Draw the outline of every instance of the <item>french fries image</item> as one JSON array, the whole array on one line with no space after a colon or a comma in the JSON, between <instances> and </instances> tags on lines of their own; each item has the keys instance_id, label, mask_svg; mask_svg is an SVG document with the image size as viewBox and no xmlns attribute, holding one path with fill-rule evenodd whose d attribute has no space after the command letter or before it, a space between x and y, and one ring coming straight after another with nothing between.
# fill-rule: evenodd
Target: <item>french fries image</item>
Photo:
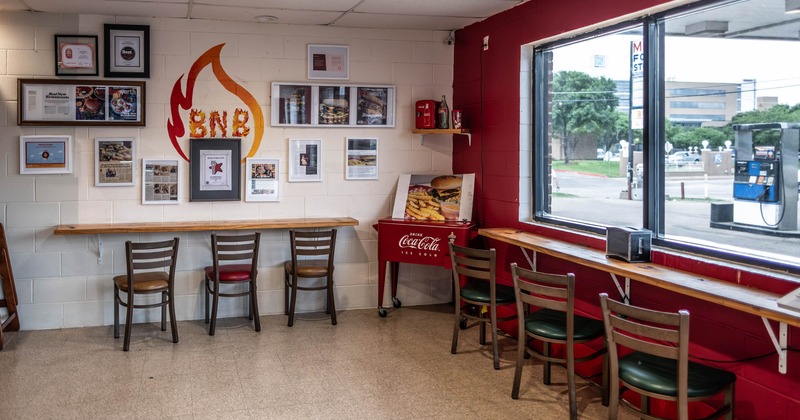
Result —
<instances>
[{"instance_id":1,"label":"french fries image","mask_svg":"<svg viewBox=\"0 0 800 420\"><path fill-rule=\"evenodd\" d=\"M406 204L406 214L411 217L417 220L445 221L444 217L440 212L440 205L435 201L433 196L426 191L413 191L409 192Z\"/></svg>"}]
</instances>

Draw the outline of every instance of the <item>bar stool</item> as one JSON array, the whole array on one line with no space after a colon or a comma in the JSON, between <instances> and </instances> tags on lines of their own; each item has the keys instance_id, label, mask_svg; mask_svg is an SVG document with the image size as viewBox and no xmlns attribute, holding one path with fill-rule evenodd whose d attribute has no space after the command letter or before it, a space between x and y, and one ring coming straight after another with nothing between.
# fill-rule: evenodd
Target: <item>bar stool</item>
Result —
<instances>
[{"instance_id":1,"label":"bar stool","mask_svg":"<svg viewBox=\"0 0 800 420\"><path fill-rule=\"evenodd\" d=\"M114 286L114 337L119 339L119 305L127 308L126 320L123 350L128 351L130 346L131 330L133 315L133 309L162 307L161 330L166 332L166 314L168 306L173 340L173 344L179 342L174 305L174 280L179 238L166 241L134 243L130 241L125 242L127 274L115 276L113 280ZM134 295L145 295L161 293L161 301L154 303L135 303ZM127 297L123 301L120 292L126 293ZM168 267L168 271L163 270Z\"/></svg>"},{"instance_id":2,"label":"bar stool","mask_svg":"<svg viewBox=\"0 0 800 420\"><path fill-rule=\"evenodd\" d=\"M559 275L541 273L519 267L512 262L511 269L517 303L518 325L518 347L516 368L512 393L512 398L517 399L519 395L521 377L525 354L529 354L543 362L543 383L549 386L551 379L551 363L566 363L569 399L569 407L570 419L577 419L577 405L575 365L603 356L603 372L602 387L603 405L607 404L608 359L605 345L588 355L579 358L575 356L575 345L602 339L604 334L604 326L602 321L574 314L575 298L575 274ZM556 357L551 354L551 344L565 344L566 357ZM542 342L542 352L537 350L529 344L530 339ZM532 313L526 314L525 306L533 306L542 308Z\"/></svg>"},{"instance_id":3,"label":"bar stool","mask_svg":"<svg viewBox=\"0 0 800 420\"><path fill-rule=\"evenodd\" d=\"M515 303L514 291L512 287L496 284L496 252L494 248L487 250L457 246L450 241L449 248L454 286L455 314L451 353L457 354L459 329L466 328L466 319L478 320L480 325L480 345L486 345L486 323L491 325L494 370L500 369L497 326L498 322L516 319L516 314L502 318L497 318L497 306L508 305ZM464 286L461 286L462 275L465 281ZM488 307L488 311L482 311L483 307ZM475 312L471 311L476 307L480 308ZM467 304L463 309L462 302Z\"/></svg>"},{"instance_id":4,"label":"bar stool","mask_svg":"<svg viewBox=\"0 0 800 420\"><path fill-rule=\"evenodd\" d=\"M730 372L690 361L688 356L689 338L689 311L681 310L676 313L656 311L623 304L608 298L607 294L601 293L600 298L609 350L611 364L609 419L616 419L620 406L643 418L654 419L650 412L649 397L677 402L677 419L688 420L688 402L708 400L722 392L724 396L723 405L705 419L723 417L729 420L734 419L734 392L736 376ZM641 395L641 401L639 409L622 395L626 389ZM633 350L633 352L621 357L618 346Z\"/></svg>"},{"instance_id":5,"label":"bar stool","mask_svg":"<svg viewBox=\"0 0 800 420\"><path fill-rule=\"evenodd\" d=\"M290 230L291 260L285 261L284 265L285 273L285 313L288 317L288 327L293 326L295 315L297 294L299 290L309 291L318 290L326 290L326 313L330 313L332 326L337 324L334 294L334 283L333 279L336 236L337 229L322 231L300 231ZM298 282L313 278L325 278L324 284L320 286L300 286Z\"/></svg>"},{"instance_id":6,"label":"bar stool","mask_svg":"<svg viewBox=\"0 0 800 420\"><path fill-rule=\"evenodd\" d=\"M248 316L250 320L254 320L255 331L259 332L261 330L257 299L257 273L260 232L250 234L240 235L223 235L211 234L213 265L204 268L205 290L205 324L210 322L209 335L215 335L215 330L219 304L219 297L231 297L250 296ZM243 292L230 292L222 293L220 289L222 285L228 285L247 283L248 289ZM209 300L213 295L213 302L209 320ZM239 263L227 264L220 264L221 261Z\"/></svg>"}]
</instances>

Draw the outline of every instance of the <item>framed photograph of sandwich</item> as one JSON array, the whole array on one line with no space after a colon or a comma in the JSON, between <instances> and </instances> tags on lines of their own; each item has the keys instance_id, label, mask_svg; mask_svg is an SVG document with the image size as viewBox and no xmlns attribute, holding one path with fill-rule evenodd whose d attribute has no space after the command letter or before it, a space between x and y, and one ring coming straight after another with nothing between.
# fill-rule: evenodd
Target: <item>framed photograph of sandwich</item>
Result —
<instances>
[{"instance_id":1,"label":"framed photograph of sandwich","mask_svg":"<svg viewBox=\"0 0 800 420\"><path fill-rule=\"evenodd\" d=\"M241 158L240 139L236 138L216 139L190 139L190 201L241 201Z\"/></svg>"},{"instance_id":2,"label":"framed photograph of sandwich","mask_svg":"<svg viewBox=\"0 0 800 420\"><path fill-rule=\"evenodd\" d=\"M414 220L435 221L443 222L448 221L469 221L472 217L474 190L475 174L432 175L424 174L401 174L398 181L392 215L393 218Z\"/></svg>"},{"instance_id":3,"label":"framed photograph of sandwich","mask_svg":"<svg viewBox=\"0 0 800 420\"><path fill-rule=\"evenodd\" d=\"M179 204L179 198L181 179L178 160L172 159L168 160L148 159L143 159L141 171L142 173L142 204Z\"/></svg>"},{"instance_id":4,"label":"framed photograph of sandwich","mask_svg":"<svg viewBox=\"0 0 800 420\"><path fill-rule=\"evenodd\" d=\"M134 185L135 170L134 138L95 138L95 186L130 186Z\"/></svg>"},{"instance_id":5,"label":"framed photograph of sandwich","mask_svg":"<svg viewBox=\"0 0 800 420\"><path fill-rule=\"evenodd\" d=\"M349 79L349 47L340 45L320 45L308 44L308 59L307 57L308 70L307 79Z\"/></svg>"},{"instance_id":6,"label":"framed photograph of sandwich","mask_svg":"<svg viewBox=\"0 0 800 420\"><path fill-rule=\"evenodd\" d=\"M69 75L98 76L97 48L98 37L94 35L55 35L55 75L60 76Z\"/></svg>"},{"instance_id":7,"label":"framed photograph of sandwich","mask_svg":"<svg viewBox=\"0 0 800 420\"><path fill-rule=\"evenodd\" d=\"M378 180L378 138L353 138L347 137L346 143L345 180Z\"/></svg>"},{"instance_id":8,"label":"framed photograph of sandwich","mask_svg":"<svg viewBox=\"0 0 800 420\"><path fill-rule=\"evenodd\" d=\"M280 174L280 164L278 159L256 158L247 158L245 165L246 180L245 195L245 201L279 201Z\"/></svg>"},{"instance_id":9,"label":"framed photograph of sandwich","mask_svg":"<svg viewBox=\"0 0 800 420\"><path fill-rule=\"evenodd\" d=\"M317 139L289 139L289 158L288 163L289 173L288 182L309 182L322 181L322 170L321 166L322 160L322 153L321 140Z\"/></svg>"},{"instance_id":10,"label":"framed photograph of sandwich","mask_svg":"<svg viewBox=\"0 0 800 420\"><path fill-rule=\"evenodd\" d=\"M395 126L395 86L340 84L294 83L272 82L272 126L313 127L351 127L390 128Z\"/></svg>"},{"instance_id":11,"label":"framed photograph of sandwich","mask_svg":"<svg viewBox=\"0 0 800 420\"><path fill-rule=\"evenodd\" d=\"M58 79L18 79L18 108L17 124L24 126L145 126L145 81L78 80Z\"/></svg>"},{"instance_id":12,"label":"framed photograph of sandwich","mask_svg":"<svg viewBox=\"0 0 800 420\"><path fill-rule=\"evenodd\" d=\"M29 135L27 136L20 136L20 174L63 174L72 173L73 161L73 155L72 136L68 135Z\"/></svg>"},{"instance_id":13,"label":"framed photograph of sandwich","mask_svg":"<svg viewBox=\"0 0 800 420\"><path fill-rule=\"evenodd\" d=\"M143 25L104 24L104 76L108 78L115 77L122 77L149 78L150 60L150 35L149 26Z\"/></svg>"}]
</instances>

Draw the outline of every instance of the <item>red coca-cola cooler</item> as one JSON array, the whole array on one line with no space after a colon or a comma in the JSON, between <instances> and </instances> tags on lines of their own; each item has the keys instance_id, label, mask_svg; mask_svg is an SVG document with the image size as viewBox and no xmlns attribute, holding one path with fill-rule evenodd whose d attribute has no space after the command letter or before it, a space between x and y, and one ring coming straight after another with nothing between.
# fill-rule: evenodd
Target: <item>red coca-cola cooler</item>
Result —
<instances>
[{"instance_id":1,"label":"red coca-cola cooler","mask_svg":"<svg viewBox=\"0 0 800 420\"><path fill-rule=\"evenodd\" d=\"M433 100L421 100L416 102L416 129L432 129L436 128L436 118L437 102Z\"/></svg>"},{"instance_id":2,"label":"red coca-cola cooler","mask_svg":"<svg viewBox=\"0 0 800 420\"><path fill-rule=\"evenodd\" d=\"M448 250L448 242L452 239L456 245L469 246L470 241L477 236L477 226L475 222L467 221L439 222L417 221L403 219L383 218L374 227L378 232L378 259L379 263L378 294L378 309L380 317L386 317L387 311L383 306L386 275L386 263L390 262L391 288L392 303L395 308L399 308L401 303L397 296L397 283L399 267L399 263L407 263L439 266L447 268L452 267Z\"/></svg>"}]
</instances>

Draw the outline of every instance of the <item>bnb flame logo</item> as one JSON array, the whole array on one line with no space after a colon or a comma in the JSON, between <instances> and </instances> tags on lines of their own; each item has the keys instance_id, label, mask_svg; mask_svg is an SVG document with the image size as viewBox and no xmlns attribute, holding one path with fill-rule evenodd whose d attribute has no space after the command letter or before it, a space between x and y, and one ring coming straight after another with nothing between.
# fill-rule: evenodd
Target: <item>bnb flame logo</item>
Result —
<instances>
[{"instance_id":1,"label":"bnb flame logo","mask_svg":"<svg viewBox=\"0 0 800 420\"><path fill-rule=\"evenodd\" d=\"M170 99L171 116L167 122L167 129L172 145L182 158L188 162L189 160L178 142L178 138L183 137L186 133L186 128L181 118L180 110L190 110L189 126L191 138L204 138L210 129L211 137L215 137L217 129L221 129L222 137L227 137L228 124L227 111L223 111L221 116L218 111L210 112L207 128L205 113L192 108L192 101L194 89L199 74L206 66L211 65L214 76L225 89L240 99L249 108L249 112L237 108L233 114L231 135L235 137L244 137L250 133L250 128L246 126L252 114L255 132L251 148L243 159L254 156L260 145L264 132L264 120L262 112L256 100L246 89L234 82L222 67L220 60L220 51L225 44L220 44L203 53L193 64L186 79L186 95L181 91L181 81L184 75L177 80L173 88Z\"/></svg>"}]
</instances>

